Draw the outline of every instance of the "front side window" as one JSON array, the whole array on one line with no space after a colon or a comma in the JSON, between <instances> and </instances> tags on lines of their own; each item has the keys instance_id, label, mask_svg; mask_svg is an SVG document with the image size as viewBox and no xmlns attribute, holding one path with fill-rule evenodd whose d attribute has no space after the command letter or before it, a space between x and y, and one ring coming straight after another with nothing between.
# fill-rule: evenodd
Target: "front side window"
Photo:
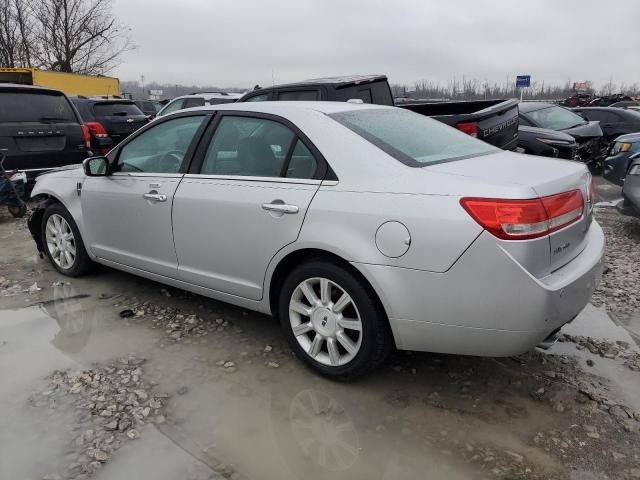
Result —
<instances>
[{"instance_id":1,"label":"front side window","mask_svg":"<svg viewBox=\"0 0 640 480\"><path fill-rule=\"evenodd\" d=\"M584 124L585 122L584 118L569 110L558 106L552 106L527 112L522 115L530 120L537 126L554 130L560 130L575 127Z\"/></svg>"},{"instance_id":2,"label":"front side window","mask_svg":"<svg viewBox=\"0 0 640 480\"><path fill-rule=\"evenodd\" d=\"M421 167L431 164L500 152L500 150L492 146L433 119L407 110L396 108L373 108L335 113L329 116L401 162L412 167Z\"/></svg>"},{"instance_id":3,"label":"front side window","mask_svg":"<svg viewBox=\"0 0 640 480\"><path fill-rule=\"evenodd\" d=\"M202 174L272 177L282 177L285 162L296 138L294 132L287 127L275 121L259 118L231 116L224 116L219 123L205 156L201 172Z\"/></svg>"},{"instance_id":4,"label":"front side window","mask_svg":"<svg viewBox=\"0 0 640 480\"><path fill-rule=\"evenodd\" d=\"M165 106L165 108L160 111L159 114L161 116L168 114L181 109L184 101L184 99L177 99L170 102L170 103Z\"/></svg>"},{"instance_id":5,"label":"front side window","mask_svg":"<svg viewBox=\"0 0 640 480\"><path fill-rule=\"evenodd\" d=\"M178 173L185 154L205 116L200 115L173 119L159 124L144 132L121 148L115 170L119 172L142 173Z\"/></svg>"}]
</instances>

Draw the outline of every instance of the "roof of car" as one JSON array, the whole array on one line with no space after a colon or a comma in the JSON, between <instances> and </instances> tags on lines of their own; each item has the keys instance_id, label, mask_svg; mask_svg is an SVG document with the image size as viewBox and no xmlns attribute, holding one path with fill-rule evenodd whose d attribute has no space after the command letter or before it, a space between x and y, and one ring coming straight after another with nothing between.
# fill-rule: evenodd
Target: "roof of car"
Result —
<instances>
[{"instance_id":1,"label":"roof of car","mask_svg":"<svg viewBox=\"0 0 640 480\"><path fill-rule=\"evenodd\" d=\"M223 98L240 98L245 94L233 93L207 92L203 92L201 93L193 93L176 97L171 100L174 100L188 98L202 98L206 99Z\"/></svg>"},{"instance_id":2,"label":"roof of car","mask_svg":"<svg viewBox=\"0 0 640 480\"><path fill-rule=\"evenodd\" d=\"M26 92L50 92L54 93L63 94L61 90L44 87L29 85L13 83L0 83L0 90L12 90L14 91L19 90L23 90Z\"/></svg>"},{"instance_id":3,"label":"roof of car","mask_svg":"<svg viewBox=\"0 0 640 480\"><path fill-rule=\"evenodd\" d=\"M557 106L557 105L551 103L545 102L520 102L518 106L521 113L526 113L550 107Z\"/></svg>"},{"instance_id":4,"label":"roof of car","mask_svg":"<svg viewBox=\"0 0 640 480\"><path fill-rule=\"evenodd\" d=\"M231 103L215 105L210 105L185 109L173 113L179 113L191 110L195 110L216 111L220 110L239 111L248 111L262 113L283 114L288 111L297 110L311 110L326 114L331 114L354 110L377 109L384 109L395 108L382 105L345 102L315 101L279 101L275 102L259 102Z\"/></svg>"},{"instance_id":5,"label":"roof of car","mask_svg":"<svg viewBox=\"0 0 640 480\"><path fill-rule=\"evenodd\" d=\"M325 77L284 84L280 84L267 87L263 87L246 93L247 96L251 94L266 90L281 88L290 88L310 86L320 84L332 85L337 88L371 82L378 81L386 81L387 79L386 75L349 75L345 76Z\"/></svg>"},{"instance_id":6,"label":"roof of car","mask_svg":"<svg viewBox=\"0 0 640 480\"><path fill-rule=\"evenodd\" d=\"M101 97L73 96L68 97L74 101L82 101L98 103L120 103L118 104L126 103L135 104L135 101L125 98L112 98L114 97L106 98Z\"/></svg>"}]
</instances>

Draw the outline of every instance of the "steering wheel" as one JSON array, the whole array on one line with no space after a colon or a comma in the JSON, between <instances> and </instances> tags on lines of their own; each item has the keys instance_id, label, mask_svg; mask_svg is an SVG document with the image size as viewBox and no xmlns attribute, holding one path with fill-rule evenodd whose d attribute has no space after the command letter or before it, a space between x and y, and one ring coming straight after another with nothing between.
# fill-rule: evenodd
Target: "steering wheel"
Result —
<instances>
[{"instance_id":1,"label":"steering wheel","mask_svg":"<svg viewBox=\"0 0 640 480\"><path fill-rule=\"evenodd\" d=\"M164 153L159 161L160 170L167 173L177 173L179 170L183 160L184 152L179 150L172 150Z\"/></svg>"}]
</instances>

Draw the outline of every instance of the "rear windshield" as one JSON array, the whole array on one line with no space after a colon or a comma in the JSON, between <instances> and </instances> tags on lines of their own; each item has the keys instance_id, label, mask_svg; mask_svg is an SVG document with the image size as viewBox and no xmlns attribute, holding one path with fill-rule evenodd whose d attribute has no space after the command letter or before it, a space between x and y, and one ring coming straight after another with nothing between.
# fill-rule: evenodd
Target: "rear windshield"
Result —
<instances>
[{"instance_id":1,"label":"rear windshield","mask_svg":"<svg viewBox=\"0 0 640 480\"><path fill-rule=\"evenodd\" d=\"M497 148L428 117L401 109L389 108L387 109L376 109L356 110L331 114L329 116L403 163L413 167L422 167L427 165L499 152Z\"/></svg>"},{"instance_id":2,"label":"rear windshield","mask_svg":"<svg viewBox=\"0 0 640 480\"><path fill-rule=\"evenodd\" d=\"M133 103L125 102L111 102L107 103L98 103L94 104L93 108L95 116L123 116L144 115L140 109Z\"/></svg>"},{"instance_id":3,"label":"rear windshield","mask_svg":"<svg viewBox=\"0 0 640 480\"><path fill-rule=\"evenodd\" d=\"M544 108L527 112L524 116L533 122L537 126L554 130L560 130L575 127L586 123L584 118L569 110L562 107L554 106Z\"/></svg>"},{"instance_id":4,"label":"rear windshield","mask_svg":"<svg viewBox=\"0 0 640 480\"><path fill-rule=\"evenodd\" d=\"M60 94L27 93L17 92L0 92L0 123L21 122L60 123L78 122L75 114L69 102L66 97Z\"/></svg>"}]
</instances>

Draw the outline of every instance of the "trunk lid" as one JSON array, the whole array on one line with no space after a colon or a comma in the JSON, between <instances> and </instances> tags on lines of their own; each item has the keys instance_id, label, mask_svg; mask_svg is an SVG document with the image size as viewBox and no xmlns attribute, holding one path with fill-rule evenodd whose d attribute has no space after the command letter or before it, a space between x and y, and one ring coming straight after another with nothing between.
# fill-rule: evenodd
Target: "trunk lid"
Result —
<instances>
[{"instance_id":1,"label":"trunk lid","mask_svg":"<svg viewBox=\"0 0 640 480\"><path fill-rule=\"evenodd\" d=\"M482 196L489 198L496 198L495 192L488 184L508 184L531 187L531 198L545 197L575 190L580 190L584 203L583 216L577 221L549 235L531 240L496 240L526 268L535 276L540 277L560 268L577 256L585 248L586 234L591 224L593 211L589 196L591 177L585 165L578 162L526 155L509 152L503 152L498 154L444 163L425 167L426 170L478 179L487 183L487 191Z\"/></svg>"}]
</instances>

